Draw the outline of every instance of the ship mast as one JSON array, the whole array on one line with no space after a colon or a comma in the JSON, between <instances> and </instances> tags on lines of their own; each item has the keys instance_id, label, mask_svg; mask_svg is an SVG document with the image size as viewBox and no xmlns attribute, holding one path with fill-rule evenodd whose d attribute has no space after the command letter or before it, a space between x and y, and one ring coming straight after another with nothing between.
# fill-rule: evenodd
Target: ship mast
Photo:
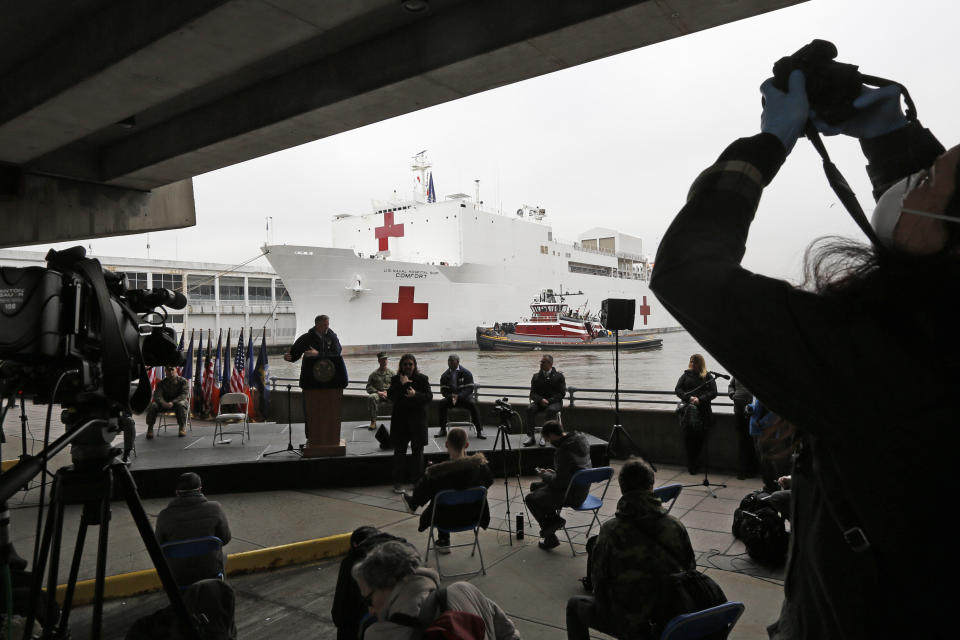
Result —
<instances>
[{"instance_id":1,"label":"ship mast","mask_svg":"<svg viewBox=\"0 0 960 640\"><path fill-rule=\"evenodd\" d=\"M413 200L422 202L426 202L427 198L428 182L428 176L427 172L432 166L426 156L427 150L422 150L413 156L411 166L411 170L418 174L419 181L415 184Z\"/></svg>"}]
</instances>

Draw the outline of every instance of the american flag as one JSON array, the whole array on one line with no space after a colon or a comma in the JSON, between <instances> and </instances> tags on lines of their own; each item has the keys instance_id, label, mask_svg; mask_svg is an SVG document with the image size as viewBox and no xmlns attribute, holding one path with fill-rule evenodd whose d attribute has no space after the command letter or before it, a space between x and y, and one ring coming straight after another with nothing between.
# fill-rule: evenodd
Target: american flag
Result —
<instances>
[{"instance_id":1,"label":"american flag","mask_svg":"<svg viewBox=\"0 0 960 640\"><path fill-rule=\"evenodd\" d=\"M245 353L245 347L243 337L243 329L241 329L235 358L233 371L230 378L230 392L234 392L247 393L248 389L246 378Z\"/></svg>"},{"instance_id":2,"label":"american flag","mask_svg":"<svg viewBox=\"0 0 960 640\"><path fill-rule=\"evenodd\" d=\"M216 390L216 382L214 372L214 364L211 351L212 332L208 332L208 339L204 367L202 386L204 399L205 411L208 415L216 415L215 407L216 407L214 395ZM217 394L217 401L219 394Z\"/></svg>"},{"instance_id":3,"label":"american flag","mask_svg":"<svg viewBox=\"0 0 960 640\"><path fill-rule=\"evenodd\" d=\"M157 385L164 377L164 370L162 366L151 367L148 371L148 379L150 382L151 387L151 391L155 390Z\"/></svg>"}]
</instances>

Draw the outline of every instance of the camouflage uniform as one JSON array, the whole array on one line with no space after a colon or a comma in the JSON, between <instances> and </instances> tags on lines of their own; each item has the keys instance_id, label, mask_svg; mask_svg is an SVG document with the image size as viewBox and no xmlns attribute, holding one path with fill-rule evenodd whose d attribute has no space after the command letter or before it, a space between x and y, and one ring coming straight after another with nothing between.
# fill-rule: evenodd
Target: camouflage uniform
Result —
<instances>
[{"instance_id":1,"label":"camouflage uniform","mask_svg":"<svg viewBox=\"0 0 960 640\"><path fill-rule=\"evenodd\" d=\"M388 368L382 371L378 368L369 375L366 390L368 394L368 410L371 422L375 421L381 404L389 402L387 399L381 399L377 394L378 391L388 391L392 379L395 374L392 370Z\"/></svg>"},{"instance_id":2,"label":"camouflage uniform","mask_svg":"<svg viewBox=\"0 0 960 640\"><path fill-rule=\"evenodd\" d=\"M177 421L181 431L186 423L189 411L188 406L189 383L185 378L178 376L164 378L158 383L155 389L152 401L146 410L146 419L148 428L152 430L158 413L171 410L161 408L159 402L164 401L173 403L173 410L176 414Z\"/></svg>"},{"instance_id":3,"label":"camouflage uniform","mask_svg":"<svg viewBox=\"0 0 960 640\"><path fill-rule=\"evenodd\" d=\"M597 608L605 613L606 625L613 628L608 632L619 638L645 638L649 631L648 619L656 602L661 581L666 575L695 568L695 560L691 544L684 525L677 519L666 514L659 500L651 491L628 491L618 502L616 516L602 525L591 560L591 575Z\"/></svg>"}]
</instances>

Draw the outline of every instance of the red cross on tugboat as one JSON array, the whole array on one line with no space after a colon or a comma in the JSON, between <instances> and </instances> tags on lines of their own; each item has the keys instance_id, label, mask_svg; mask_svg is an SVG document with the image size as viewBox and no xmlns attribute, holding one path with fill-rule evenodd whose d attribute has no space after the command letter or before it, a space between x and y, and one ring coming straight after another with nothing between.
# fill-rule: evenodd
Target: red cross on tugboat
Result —
<instances>
[{"instance_id":1,"label":"red cross on tugboat","mask_svg":"<svg viewBox=\"0 0 960 640\"><path fill-rule=\"evenodd\" d=\"M404 224L394 224L394 211L389 211L384 214L384 226L374 228L374 236L379 242L379 251L389 251L389 237L404 237Z\"/></svg>"},{"instance_id":2,"label":"red cross on tugboat","mask_svg":"<svg viewBox=\"0 0 960 640\"><path fill-rule=\"evenodd\" d=\"M601 320L583 308L571 309L565 301L566 297L583 294L545 289L530 305L531 317L517 322L498 323L493 327L477 327L477 343L481 350L501 350L524 351L543 349L558 350L613 350L617 344L614 334L603 327ZM649 337L645 335L621 335L619 341L620 348L627 351L662 347L662 339ZM640 311L644 316L645 323L650 311L644 298Z\"/></svg>"},{"instance_id":3,"label":"red cross on tugboat","mask_svg":"<svg viewBox=\"0 0 960 640\"><path fill-rule=\"evenodd\" d=\"M399 286L398 303L381 303L381 320L397 320L397 336L413 336L413 319L428 319L428 303L414 303L415 287L411 286Z\"/></svg>"}]
</instances>

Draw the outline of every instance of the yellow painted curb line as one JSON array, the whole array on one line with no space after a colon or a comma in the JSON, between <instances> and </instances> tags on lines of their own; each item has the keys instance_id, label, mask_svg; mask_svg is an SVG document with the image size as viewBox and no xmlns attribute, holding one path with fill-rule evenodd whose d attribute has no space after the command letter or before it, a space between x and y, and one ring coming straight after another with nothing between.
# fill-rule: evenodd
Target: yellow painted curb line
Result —
<instances>
[{"instance_id":1,"label":"yellow painted curb line","mask_svg":"<svg viewBox=\"0 0 960 640\"><path fill-rule=\"evenodd\" d=\"M233 576L278 568L285 566L313 562L345 554L349 548L350 533L345 533L327 537L272 547L230 554L227 560L226 575ZM160 590L162 586L155 569L150 569L105 577L104 585L104 600L139 595ZM95 579L77 581L73 599L73 605L82 605L92 603L94 596ZM67 585L58 585L57 590L57 600L62 605Z\"/></svg>"},{"instance_id":2,"label":"yellow painted curb line","mask_svg":"<svg viewBox=\"0 0 960 640\"><path fill-rule=\"evenodd\" d=\"M11 460L3 460L0 464L0 472L5 472L20 462L20 459L13 459Z\"/></svg>"}]
</instances>

